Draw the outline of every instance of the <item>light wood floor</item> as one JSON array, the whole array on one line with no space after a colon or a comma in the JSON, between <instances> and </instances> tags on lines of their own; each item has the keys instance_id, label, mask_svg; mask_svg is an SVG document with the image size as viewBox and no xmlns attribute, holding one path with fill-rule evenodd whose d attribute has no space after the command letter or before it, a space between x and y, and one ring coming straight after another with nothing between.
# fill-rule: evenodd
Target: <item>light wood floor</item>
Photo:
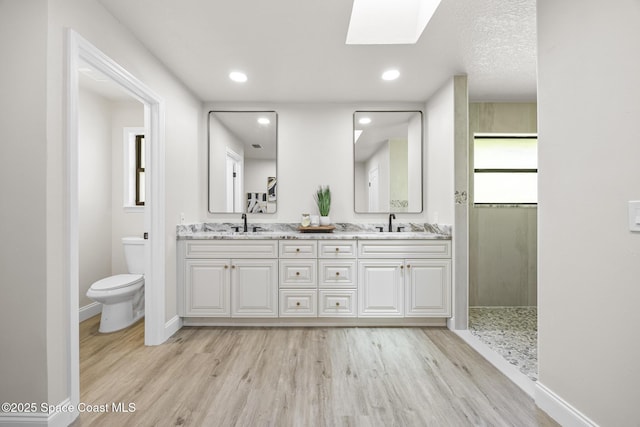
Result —
<instances>
[{"instance_id":1,"label":"light wood floor","mask_svg":"<svg viewBox=\"0 0 640 427\"><path fill-rule=\"evenodd\" d=\"M82 323L80 327L80 352L81 402L94 405L117 403L135 404L135 412L82 413L73 426L293 426L557 426L548 416L538 409L530 398L455 335L444 328L214 328L184 327L162 346L148 347L143 346L144 323L140 322L127 330L105 335L97 333L99 315Z\"/></svg>"}]
</instances>

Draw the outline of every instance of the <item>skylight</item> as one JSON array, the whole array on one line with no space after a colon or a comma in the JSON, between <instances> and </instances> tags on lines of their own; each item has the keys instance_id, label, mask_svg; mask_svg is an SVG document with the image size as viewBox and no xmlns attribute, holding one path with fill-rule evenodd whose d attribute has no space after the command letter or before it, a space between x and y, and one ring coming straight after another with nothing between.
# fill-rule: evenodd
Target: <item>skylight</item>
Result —
<instances>
[{"instance_id":1,"label":"skylight","mask_svg":"<svg viewBox=\"0 0 640 427\"><path fill-rule=\"evenodd\" d=\"M347 36L346 44L413 44L417 42L429 21L435 12L441 0L354 0L353 7Z\"/></svg>"}]
</instances>

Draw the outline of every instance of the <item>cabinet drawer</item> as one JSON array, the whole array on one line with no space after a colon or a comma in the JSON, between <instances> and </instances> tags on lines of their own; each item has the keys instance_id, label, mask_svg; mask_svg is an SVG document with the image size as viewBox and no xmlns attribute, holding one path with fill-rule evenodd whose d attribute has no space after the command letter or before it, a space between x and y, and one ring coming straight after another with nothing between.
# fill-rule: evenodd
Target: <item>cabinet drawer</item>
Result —
<instances>
[{"instance_id":1,"label":"cabinet drawer","mask_svg":"<svg viewBox=\"0 0 640 427\"><path fill-rule=\"evenodd\" d=\"M356 241L336 241L333 240L329 241L318 241L319 249L319 258L355 258L357 255L357 248Z\"/></svg>"},{"instance_id":2,"label":"cabinet drawer","mask_svg":"<svg viewBox=\"0 0 640 427\"><path fill-rule=\"evenodd\" d=\"M185 258L192 258L277 258L278 253L277 240L246 240L242 241L226 240L199 240L197 241L186 241L185 246Z\"/></svg>"},{"instance_id":3,"label":"cabinet drawer","mask_svg":"<svg viewBox=\"0 0 640 427\"><path fill-rule=\"evenodd\" d=\"M294 287L299 288L301 287L316 288L317 282L317 278L316 259L303 259L299 260L289 259L282 259L280 262L280 287Z\"/></svg>"},{"instance_id":4,"label":"cabinet drawer","mask_svg":"<svg viewBox=\"0 0 640 427\"><path fill-rule=\"evenodd\" d=\"M319 290L319 317L356 317L356 290Z\"/></svg>"},{"instance_id":5,"label":"cabinet drawer","mask_svg":"<svg viewBox=\"0 0 640 427\"><path fill-rule=\"evenodd\" d=\"M281 240L279 243L279 253L281 258L317 258L317 242L314 240Z\"/></svg>"},{"instance_id":6,"label":"cabinet drawer","mask_svg":"<svg viewBox=\"0 0 640 427\"><path fill-rule=\"evenodd\" d=\"M358 256L361 258L451 258L451 242L447 240L360 240L358 244Z\"/></svg>"},{"instance_id":7,"label":"cabinet drawer","mask_svg":"<svg viewBox=\"0 0 640 427\"><path fill-rule=\"evenodd\" d=\"M292 290L286 289L284 290L280 290L280 299L279 303L280 311L280 317L317 317L317 290Z\"/></svg>"},{"instance_id":8,"label":"cabinet drawer","mask_svg":"<svg viewBox=\"0 0 640 427\"><path fill-rule=\"evenodd\" d=\"M356 288L357 286L356 276L357 268L356 260L348 260L340 261L319 259L318 263L319 275L319 288Z\"/></svg>"}]
</instances>

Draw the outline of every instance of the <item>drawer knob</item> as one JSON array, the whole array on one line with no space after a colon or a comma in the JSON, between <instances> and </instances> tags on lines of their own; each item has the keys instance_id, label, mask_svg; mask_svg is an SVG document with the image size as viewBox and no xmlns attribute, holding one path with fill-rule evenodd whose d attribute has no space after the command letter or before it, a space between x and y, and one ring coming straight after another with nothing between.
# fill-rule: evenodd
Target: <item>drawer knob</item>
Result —
<instances>
[{"instance_id":1,"label":"drawer knob","mask_svg":"<svg viewBox=\"0 0 640 427\"><path fill-rule=\"evenodd\" d=\"M336 302L336 306L340 306L340 303L338 302Z\"/></svg>"},{"instance_id":2,"label":"drawer knob","mask_svg":"<svg viewBox=\"0 0 640 427\"><path fill-rule=\"evenodd\" d=\"M340 272L336 272L336 276L339 276L340 274Z\"/></svg>"},{"instance_id":3,"label":"drawer knob","mask_svg":"<svg viewBox=\"0 0 640 427\"><path fill-rule=\"evenodd\" d=\"M232 265L231 268L234 269L237 267L234 265Z\"/></svg>"},{"instance_id":4,"label":"drawer knob","mask_svg":"<svg viewBox=\"0 0 640 427\"><path fill-rule=\"evenodd\" d=\"M300 306L300 302L296 302L296 306Z\"/></svg>"},{"instance_id":5,"label":"drawer knob","mask_svg":"<svg viewBox=\"0 0 640 427\"><path fill-rule=\"evenodd\" d=\"M230 267L228 265L224 265L224 268L227 269Z\"/></svg>"},{"instance_id":6,"label":"drawer knob","mask_svg":"<svg viewBox=\"0 0 640 427\"><path fill-rule=\"evenodd\" d=\"M300 272L296 272L296 276L300 276Z\"/></svg>"},{"instance_id":7,"label":"drawer knob","mask_svg":"<svg viewBox=\"0 0 640 427\"><path fill-rule=\"evenodd\" d=\"M338 247L336 247L335 250L337 252L339 252L340 248Z\"/></svg>"},{"instance_id":8,"label":"drawer knob","mask_svg":"<svg viewBox=\"0 0 640 427\"><path fill-rule=\"evenodd\" d=\"M407 268L411 268L411 265L409 264L408 263Z\"/></svg>"},{"instance_id":9,"label":"drawer knob","mask_svg":"<svg viewBox=\"0 0 640 427\"><path fill-rule=\"evenodd\" d=\"M296 252L300 252L300 248L296 248Z\"/></svg>"}]
</instances>

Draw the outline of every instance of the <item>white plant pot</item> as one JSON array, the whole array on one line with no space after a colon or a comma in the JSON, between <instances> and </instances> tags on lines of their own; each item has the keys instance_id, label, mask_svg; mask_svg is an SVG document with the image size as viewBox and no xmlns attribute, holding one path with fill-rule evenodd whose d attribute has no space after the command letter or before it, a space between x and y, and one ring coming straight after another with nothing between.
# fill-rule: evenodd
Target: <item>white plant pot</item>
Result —
<instances>
[{"instance_id":1,"label":"white plant pot","mask_svg":"<svg viewBox=\"0 0 640 427\"><path fill-rule=\"evenodd\" d=\"M320 216L319 223L322 226L330 225L331 223L330 217L328 216Z\"/></svg>"}]
</instances>

